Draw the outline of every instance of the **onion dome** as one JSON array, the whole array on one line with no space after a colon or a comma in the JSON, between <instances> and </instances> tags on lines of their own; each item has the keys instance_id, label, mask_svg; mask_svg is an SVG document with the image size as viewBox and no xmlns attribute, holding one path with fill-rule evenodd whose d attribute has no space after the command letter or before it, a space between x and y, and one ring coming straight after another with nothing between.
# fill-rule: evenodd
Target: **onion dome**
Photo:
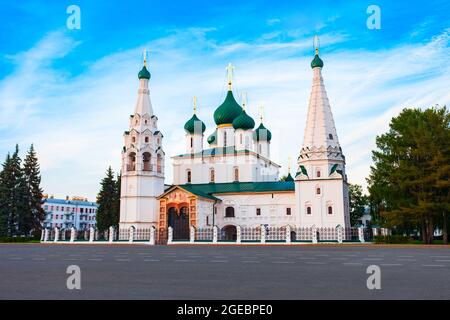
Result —
<instances>
[{"instance_id":1,"label":"onion dome","mask_svg":"<svg viewBox=\"0 0 450 320\"><path fill-rule=\"evenodd\" d=\"M258 141L270 141L272 137L271 133L268 129L264 127L263 123L261 123L258 128L254 131L253 136L254 139Z\"/></svg>"},{"instance_id":2,"label":"onion dome","mask_svg":"<svg viewBox=\"0 0 450 320\"><path fill-rule=\"evenodd\" d=\"M217 130L215 130L207 139L208 144L214 144L216 141L217 134Z\"/></svg>"},{"instance_id":3,"label":"onion dome","mask_svg":"<svg viewBox=\"0 0 450 320\"><path fill-rule=\"evenodd\" d=\"M225 99L223 103L215 110L214 115L214 120L217 125L232 124L234 119L238 117L242 112L242 108L236 101L231 90L229 90Z\"/></svg>"},{"instance_id":4,"label":"onion dome","mask_svg":"<svg viewBox=\"0 0 450 320\"><path fill-rule=\"evenodd\" d=\"M294 180L290 173L286 176L285 180L286 182L290 182L294 181Z\"/></svg>"},{"instance_id":5,"label":"onion dome","mask_svg":"<svg viewBox=\"0 0 450 320\"><path fill-rule=\"evenodd\" d=\"M324 64L322 60L320 58L318 54L318 52L316 52L315 56L311 63L311 68L319 67L322 68Z\"/></svg>"},{"instance_id":6,"label":"onion dome","mask_svg":"<svg viewBox=\"0 0 450 320\"><path fill-rule=\"evenodd\" d=\"M149 71L147 69L145 65L143 67L138 74L138 78L141 79L148 79L146 80L150 79L151 76Z\"/></svg>"},{"instance_id":7,"label":"onion dome","mask_svg":"<svg viewBox=\"0 0 450 320\"><path fill-rule=\"evenodd\" d=\"M234 129L238 129L247 130L253 129L255 126L255 122L252 117L249 116L245 111L246 110L242 110L241 114L233 120L232 124Z\"/></svg>"},{"instance_id":8,"label":"onion dome","mask_svg":"<svg viewBox=\"0 0 450 320\"><path fill-rule=\"evenodd\" d=\"M195 129L197 125L199 129L201 125L201 131L203 134L206 128L206 126L195 114L185 123L184 128L187 134L188 133L192 134L196 133L195 130Z\"/></svg>"}]
</instances>

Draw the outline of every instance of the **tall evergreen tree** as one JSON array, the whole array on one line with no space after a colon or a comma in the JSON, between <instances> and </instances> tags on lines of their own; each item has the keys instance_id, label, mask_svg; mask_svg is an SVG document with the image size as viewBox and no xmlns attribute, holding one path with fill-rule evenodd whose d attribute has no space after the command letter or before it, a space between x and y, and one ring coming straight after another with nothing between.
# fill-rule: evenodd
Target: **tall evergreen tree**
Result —
<instances>
[{"instance_id":1,"label":"tall evergreen tree","mask_svg":"<svg viewBox=\"0 0 450 320\"><path fill-rule=\"evenodd\" d=\"M2 166L2 170L0 173L0 236L5 237L11 235L10 224L11 219L10 219L12 204L12 200L11 191L13 187L12 179L11 174L11 157L9 153L8 154L5 161Z\"/></svg>"},{"instance_id":2,"label":"tall evergreen tree","mask_svg":"<svg viewBox=\"0 0 450 320\"><path fill-rule=\"evenodd\" d=\"M109 167L106 173L106 177L102 179L101 184L101 188L99 193L97 197L97 201L98 207L96 218L97 224L97 228L101 231L105 231L111 226L116 226L118 223L117 219L118 213L117 199L118 195L118 185L114 177L114 173L111 167Z\"/></svg>"},{"instance_id":3,"label":"tall evergreen tree","mask_svg":"<svg viewBox=\"0 0 450 320\"><path fill-rule=\"evenodd\" d=\"M28 212L26 216L25 224L28 232L31 232L37 236L42 227L42 223L44 219L45 212L42 207L42 202L43 192L40 186L41 181L40 168L34 147L32 144L24 161L24 168L23 168L27 189Z\"/></svg>"},{"instance_id":4,"label":"tall evergreen tree","mask_svg":"<svg viewBox=\"0 0 450 320\"><path fill-rule=\"evenodd\" d=\"M12 235L29 235L29 229L28 222L30 219L30 213L28 201L28 188L25 177L24 172L21 165L22 161L19 155L19 148L17 144L15 150L11 158L11 170L14 186L12 191L13 203L11 219L11 230L13 231Z\"/></svg>"}]
</instances>

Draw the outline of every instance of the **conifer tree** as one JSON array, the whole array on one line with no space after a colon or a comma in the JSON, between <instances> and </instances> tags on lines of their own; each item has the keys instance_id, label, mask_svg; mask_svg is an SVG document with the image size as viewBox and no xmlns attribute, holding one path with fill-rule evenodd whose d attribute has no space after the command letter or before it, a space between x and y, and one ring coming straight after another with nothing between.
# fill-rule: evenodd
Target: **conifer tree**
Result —
<instances>
[{"instance_id":1,"label":"conifer tree","mask_svg":"<svg viewBox=\"0 0 450 320\"><path fill-rule=\"evenodd\" d=\"M12 186L11 169L11 157L9 153L8 153L5 161L2 166L2 170L0 173L0 236L5 237L11 235L10 224L11 219L10 219L12 204L11 190Z\"/></svg>"},{"instance_id":2,"label":"conifer tree","mask_svg":"<svg viewBox=\"0 0 450 320\"><path fill-rule=\"evenodd\" d=\"M109 167L106 173L106 177L102 179L101 184L101 188L99 193L97 199L98 208L96 217L97 225L98 230L102 231L106 231L109 227L117 225L116 218L118 213L117 202L118 187L117 183L114 178L114 173L111 167Z\"/></svg>"}]
</instances>

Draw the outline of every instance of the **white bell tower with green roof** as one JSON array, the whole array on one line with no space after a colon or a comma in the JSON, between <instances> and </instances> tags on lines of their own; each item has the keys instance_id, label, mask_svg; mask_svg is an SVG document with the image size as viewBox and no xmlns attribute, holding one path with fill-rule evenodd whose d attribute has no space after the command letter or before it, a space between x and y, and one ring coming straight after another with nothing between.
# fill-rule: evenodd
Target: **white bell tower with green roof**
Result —
<instances>
[{"instance_id":1,"label":"white bell tower with green roof","mask_svg":"<svg viewBox=\"0 0 450 320\"><path fill-rule=\"evenodd\" d=\"M128 228L132 226L136 228L147 228L151 226L156 226L159 202L156 198L164 192L164 162L165 156L162 146L163 136L157 126L158 119L154 114L150 98L149 81L151 76L147 68L146 52L144 52L144 64L138 75L139 81L138 95L134 113L130 116L129 131L124 132L124 145L122 153L121 186L120 217L120 228Z\"/></svg>"},{"instance_id":2,"label":"white bell tower with green roof","mask_svg":"<svg viewBox=\"0 0 450 320\"><path fill-rule=\"evenodd\" d=\"M345 159L340 146L334 121L322 76L323 61L319 58L319 49L318 38L314 37L315 55L311 63L313 74L313 79L303 143L298 160L298 168L295 179L296 205L299 216L299 221L301 226L309 227L313 226L332 227L340 226L345 227L350 227L348 187L345 169Z\"/></svg>"}]
</instances>

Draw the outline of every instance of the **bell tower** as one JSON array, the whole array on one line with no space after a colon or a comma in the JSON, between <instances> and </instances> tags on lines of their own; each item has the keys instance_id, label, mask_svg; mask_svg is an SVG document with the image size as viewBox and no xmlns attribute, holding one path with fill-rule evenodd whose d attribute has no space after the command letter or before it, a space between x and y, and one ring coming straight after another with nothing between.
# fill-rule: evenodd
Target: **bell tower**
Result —
<instances>
[{"instance_id":1,"label":"bell tower","mask_svg":"<svg viewBox=\"0 0 450 320\"><path fill-rule=\"evenodd\" d=\"M296 204L301 227L335 227L339 225L343 227L350 227L348 186L345 170L345 159L339 142L330 104L326 92L322 76L323 62L319 56L318 38L316 37L314 42L315 46L315 56L311 63L313 74L313 80L308 109L307 121L305 129L303 145L298 158L298 168L295 179Z\"/></svg>"},{"instance_id":2,"label":"bell tower","mask_svg":"<svg viewBox=\"0 0 450 320\"><path fill-rule=\"evenodd\" d=\"M159 208L157 197L163 193L164 187L164 164L165 156L162 146L163 136L157 126L158 119L154 114L150 98L149 81L151 77L150 73L147 69L147 58L145 50L143 66L138 74L139 84L137 100L134 111L129 120L129 131L124 132L124 145L122 153L121 184L120 221L120 228L127 228L131 226L142 228L147 228L151 226L156 226Z\"/></svg>"}]
</instances>

